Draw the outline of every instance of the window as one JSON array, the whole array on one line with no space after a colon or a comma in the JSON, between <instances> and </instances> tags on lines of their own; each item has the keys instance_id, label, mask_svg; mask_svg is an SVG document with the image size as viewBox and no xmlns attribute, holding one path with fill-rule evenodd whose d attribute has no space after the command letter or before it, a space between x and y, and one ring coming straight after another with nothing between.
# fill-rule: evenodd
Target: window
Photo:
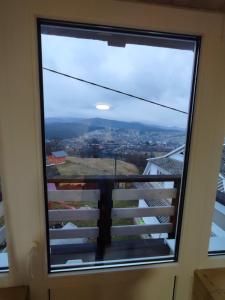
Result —
<instances>
[{"instance_id":1,"label":"window","mask_svg":"<svg viewBox=\"0 0 225 300\"><path fill-rule=\"evenodd\" d=\"M3 198L1 184L1 176L0 179L0 272L2 271L6 271L8 268L8 258L7 251L6 234L5 224L4 211Z\"/></svg>"},{"instance_id":2,"label":"window","mask_svg":"<svg viewBox=\"0 0 225 300\"><path fill-rule=\"evenodd\" d=\"M212 254L220 254L225 252L225 139L223 145L222 150L222 154L220 167L217 184L216 196L214 209L213 218L211 229L211 234L209 242L209 253Z\"/></svg>"},{"instance_id":3,"label":"window","mask_svg":"<svg viewBox=\"0 0 225 300\"><path fill-rule=\"evenodd\" d=\"M191 124L199 45L199 38L195 37L79 24L55 23L39 20L40 69L42 92L43 157L47 220L49 265L49 272L70 269L98 268L163 261L172 261L177 259L181 224L181 219L190 142Z\"/></svg>"}]
</instances>

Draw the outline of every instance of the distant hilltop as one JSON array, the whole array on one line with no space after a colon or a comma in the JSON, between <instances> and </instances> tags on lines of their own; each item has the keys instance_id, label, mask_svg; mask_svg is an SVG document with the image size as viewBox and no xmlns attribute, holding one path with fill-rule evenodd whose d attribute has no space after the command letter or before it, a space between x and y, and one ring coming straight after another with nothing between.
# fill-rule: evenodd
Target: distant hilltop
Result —
<instances>
[{"instance_id":1,"label":"distant hilltop","mask_svg":"<svg viewBox=\"0 0 225 300\"><path fill-rule=\"evenodd\" d=\"M120 129L123 130L127 130L134 129L140 131L150 131L159 132L168 131L172 133L180 132L178 133L184 132L184 129L179 128L175 127L167 127L156 125L151 125L135 122L126 122L114 120L105 119L101 118L89 118L85 119L77 118L45 118L45 133L47 139L58 138L62 139L66 138L70 138L77 137L88 132L97 130L106 129L110 128L116 130Z\"/></svg>"}]
</instances>

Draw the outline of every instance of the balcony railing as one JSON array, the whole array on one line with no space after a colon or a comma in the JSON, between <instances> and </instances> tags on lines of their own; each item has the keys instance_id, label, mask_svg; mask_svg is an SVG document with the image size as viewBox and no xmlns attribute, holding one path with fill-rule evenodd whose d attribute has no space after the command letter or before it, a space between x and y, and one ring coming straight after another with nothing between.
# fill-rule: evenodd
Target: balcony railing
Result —
<instances>
[{"instance_id":1,"label":"balcony railing","mask_svg":"<svg viewBox=\"0 0 225 300\"><path fill-rule=\"evenodd\" d=\"M91 186L91 188L84 187L84 189L48 190L48 199L49 203L53 202L55 203L63 201L65 203L88 201L95 203L94 208L64 209L49 209L48 217L50 223L85 221L92 220L96 220L96 226L90 227L79 227L71 229L53 228L49 229L50 240L62 239L85 238L96 238L97 242L95 260L103 260L106 250L112 243L112 236L129 236L136 235L141 236L145 235L167 233L169 239L174 239L176 234L178 205L179 200L181 176L161 175L152 175L148 176L95 176L67 178L48 179L48 183L53 183L57 186L64 184L82 184ZM141 224L113 226L111 221L115 218L123 219L130 218L151 217L152 216L156 217L161 216L168 216L168 222L156 224ZM165 206L158 206L142 208L143 207L134 207L118 208L114 207L115 201L140 200L138 199L151 200L155 200L170 199ZM146 183L153 183L156 182L171 182L171 188L154 188L154 183L150 188L146 188ZM139 184L136 189L134 184ZM126 185L129 184L129 189Z\"/></svg>"}]
</instances>

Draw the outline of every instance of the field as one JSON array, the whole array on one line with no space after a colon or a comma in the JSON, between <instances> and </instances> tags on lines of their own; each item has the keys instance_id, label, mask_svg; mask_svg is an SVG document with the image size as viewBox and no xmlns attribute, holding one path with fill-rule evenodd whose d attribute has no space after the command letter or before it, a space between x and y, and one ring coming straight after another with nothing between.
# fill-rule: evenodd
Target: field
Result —
<instances>
[{"instance_id":1,"label":"field","mask_svg":"<svg viewBox=\"0 0 225 300\"><path fill-rule=\"evenodd\" d=\"M115 160L110 158L88 158L72 157L68 157L65 164L58 165L56 166L59 173L63 176L71 176L82 175L86 176L91 175L115 175ZM117 159L116 164L116 175L134 175L139 174L138 168L134 165Z\"/></svg>"}]
</instances>

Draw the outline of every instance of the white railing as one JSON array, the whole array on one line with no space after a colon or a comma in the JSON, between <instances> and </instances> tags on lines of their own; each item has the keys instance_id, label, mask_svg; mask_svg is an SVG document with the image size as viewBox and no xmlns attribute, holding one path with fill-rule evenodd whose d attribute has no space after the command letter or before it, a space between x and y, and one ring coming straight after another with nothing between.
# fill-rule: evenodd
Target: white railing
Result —
<instances>
[{"instance_id":1,"label":"white railing","mask_svg":"<svg viewBox=\"0 0 225 300\"><path fill-rule=\"evenodd\" d=\"M177 197L177 191L174 187L170 189L112 189L112 201L120 201L144 199L171 199ZM153 216L168 216L170 217L175 216L176 209L173 205L164 206L143 208L112 208L111 213L111 218L131 218ZM82 208L78 209L57 209L49 210L49 222L66 222L80 220L98 220L100 215L100 210L95 208ZM145 224L141 225L131 225L111 226L111 235L117 235L121 236L128 235L136 235L158 233L172 233L174 225L171 222L163 224L155 224L149 225ZM100 194L100 190L59 190L57 191L48 191L48 197L49 201L59 202L64 201L92 201L96 202L99 201ZM98 227L86 227L82 228L66 229L50 229L50 239L63 239L81 237L98 237Z\"/></svg>"},{"instance_id":2,"label":"white railing","mask_svg":"<svg viewBox=\"0 0 225 300\"><path fill-rule=\"evenodd\" d=\"M78 201L76 202L83 201L99 201L100 191L96 189L94 190L65 190L49 191L48 194L48 201L57 201Z\"/></svg>"}]
</instances>

